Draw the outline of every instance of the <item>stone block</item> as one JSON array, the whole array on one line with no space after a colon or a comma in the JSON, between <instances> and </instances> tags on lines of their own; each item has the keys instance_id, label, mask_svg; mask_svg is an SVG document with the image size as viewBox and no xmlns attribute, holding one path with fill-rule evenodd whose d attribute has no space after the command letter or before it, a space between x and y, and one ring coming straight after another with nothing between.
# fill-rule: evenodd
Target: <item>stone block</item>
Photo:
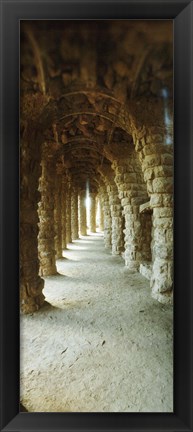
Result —
<instances>
[{"instance_id":1,"label":"stone block","mask_svg":"<svg viewBox=\"0 0 193 432\"><path fill-rule=\"evenodd\" d=\"M154 230L153 237L154 241L161 243L165 243L166 241L166 229L163 227L156 227Z\"/></svg>"},{"instance_id":2,"label":"stone block","mask_svg":"<svg viewBox=\"0 0 193 432\"><path fill-rule=\"evenodd\" d=\"M120 174L124 174L126 172L127 168L126 166L117 166L116 169L116 176Z\"/></svg>"},{"instance_id":3,"label":"stone block","mask_svg":"<svg viewBox=\"0 0 193 432\"><path fill-rule=\"evenodd\" d=\"M131 200L131 198L127 197L128 198L123 198L121 201L121 203L123 207L130 204Z\"/></svg>"},{"instance_id":4,"label":"stone block","mask_svg":"<svg viewBox=\"0 0 193 432\"><path fill-rule=\"evenodd\" d=\"M124 176L124 183L136 183L137 179L136 173L125 173Z\"/></svg>"},{"instance_id":5,"label":"stone block","mask_svg":"<svg viewBox=\"0 0 193 432\"><path fill-rule=\"evenodd\" d=\"M143 147L143 151L142 151L145 157L146 156L151 155L156 153L157 154L158 149L157 149L155 144L150 142ZM161 150L161 148L159 152L160 154Z\"/></svg>"},{"instance_id":6,"label":"stone block","mask_svg":"<svg viewBox=\"0 0 193 432\"><path fill-rule=\"evenodd\" d=\"M153 209L153 213L154 217L161 217L159 218L166 217L172 217L173 215L173 209L168 207L164 207L160 208L155 208Z\"/></svg>"},{"instance_id":7,"label":"stone block","mask_svg":"<svg viewBox=\"0 0 193 432\"><path fill-rule=\"evenodd\" d=\"M153 247L153 254L155 257L159 257L159 259L166 259L164 260L172 259L173 257L173 246L170 244L165 243L159 244L160 243L155 243Z\"/></svg>"},{"instance_id":8,"label":"stone block","mask_svg":"<svg viewBox=\"0 0 193 432\"><path fill-rule=\"evenodd\" d=\"M169 153L164 153L166 154L162 154L161 157L161 164L164 165L169 165L173 166L174 160L173 155Z\"/></svg>"},{"instance_id":9,"label":"stone block","mask_svg":"<svg viewBox=\"0 0 193 432\"><path fill-rule=\"evenodd\" d=\"M124 208L124 214L132 214L133 212L133 207L131 205L128 204L123 206Z\"/></svg>"},{"instance_id":10,"label":"stone block","mask_svg":"<svg viewBox=\"0 0 193 432\"><path fill-rule=\"evenodd\" d=\"M173 242L174 236L173 229L169 228L168 230L167 228L166 235L166 241L169 242Z\"/></svg>"},{"instance_id":11,"label":"stone block","mask_svg":"<svg viewBox=\"0 0 193 432\"><path fill-rule=\"evenodd\" d=\"M124 198L124 192L123 191L119 191L118 196L120 200Z\"/></svg>"},{"instance_id":12,"label":"stone block","mask_svg":"<svg viewBox=\"0 0 193 432\"><path fill-rule=\"evenodd\" d=\"M173 175L173 166L171 165L162 165L164 166L159 166L154 168L154 177L172 177Z\"/></svg>"},{"instance_id":13,"label":"stone block","mask_svg":"<svg viewBox=\"0 0 193 432\"><path fill-rule=\"evenodd\" d=\"M133 197L137 197L139 195L139 191L133 190L126 190L128 191L124 191L124 197L127 197L131 199Z\"/></svg>"},{"instance_id":14,"label":"stone block","mask_svg":"<svg viewBox=\"0 0 193 432\"><path fill-rule=\"evenodd\" d=\"M137 152L141 151L143 148L144 144L145 143L141 141L143 140L137 139L136 138L135 144L135 148Z\"/></svg>"},{"instance_id":15,"label":"stone block","mask_svg":"<svg viewBox=\"0 0 193 432\"><path fill-rule=\"evenodd\" d=\"M153 192L153 187L152 182L153 181L149 180L147 182L147 190L148 194L152 194Z\"/></svg>"},{"instance_id":16,"label":"stone block","mask_svg":"<svg viewBox=\"0 0 193 432\"><path fill-rule=\"evenodd\" d=\"M152 180L155 176L154 174L154 170L153 168L149 168L145 170L144 175L144 179L146 183L148 180Z\"/></svg>"},{"instance_id":17,"label":"stone block","mask_svg":"<svg viewBox=\"0 0 193 432\"><path fill-rule=\"evenodd\" d=\"M172 207L173 205L173 194L163 194L162 196L163 202L163 206L166 207Z\"/></svg>"},{"instance_id":18,"label":"stone block","mask_svg":"<svg viewBox=\"0 0 193 432\"><path fill-rule=\"evenodd\" d=\"M144 158L142 165L142 170L145 171L146 169L160 165L161 159L159 154L153 154L151 155L145 156L145 160Z\"/></svg>"},{"instance_id":19,"label":"stone block","mask_svg":"<svg viewBox=\"0 0 193 432\"><path fill-rule=\"evenodd\" d=\"M173 191L173 178L171 177L166 178L164 177L158 177L153 180L153 192L156 193L162 193L166 192L172 193Z\"/></svg>"},{"instance_id":20,"label":"stone block","mask_svg":"<svg viewBox=\"0 0 193 432\"><path fill-rule=\"evenodd\" d=\"M173 218L169 217L165 218L153 218L153 225L155 228L158 227L162 227L166 229L174 227L173 226Z\"/></svg>"},{"instance_id":21,"label":"stone block","mask_svg":"<svg viewBox=\"0 0 193 432\"><path fill-rule=\"evenodd\" d=\"M124 176L120 174L118 176L116 173L115 180L117 184L124 182L123 181Z\"/></svg>"}]
</instances>

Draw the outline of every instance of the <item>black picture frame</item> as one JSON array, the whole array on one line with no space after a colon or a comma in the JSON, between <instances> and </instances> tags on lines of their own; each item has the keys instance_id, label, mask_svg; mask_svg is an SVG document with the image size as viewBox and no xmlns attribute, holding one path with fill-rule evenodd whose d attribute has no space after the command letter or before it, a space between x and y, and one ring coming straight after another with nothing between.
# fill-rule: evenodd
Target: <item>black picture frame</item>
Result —
<instances>
[{"instance_id":1,"label":"black picture frame","mask_svg":"<svg viewBox=\"0 0 193 432\"><path fill-rule=\"evenodd\" d=\"M193 241L192 229L193 211L193 144L192 140L193 116L193 2L172 0L152 1L137 0L133 1L70 1L72 2L43 0L35 1L1 0L1 32L2 50L1 105L2 111L1 180L1 299L1 431L119 431L193 431L193 360L192 356L193 338L193 297L192 293ZM175 179L174 184L174 268L175 289L174 302L174 413L154 413L25 413L19 412L19 251L19 20L24 19L174 19L174 147L175 151L174 162Z\"/></svg>"}]
</instances>

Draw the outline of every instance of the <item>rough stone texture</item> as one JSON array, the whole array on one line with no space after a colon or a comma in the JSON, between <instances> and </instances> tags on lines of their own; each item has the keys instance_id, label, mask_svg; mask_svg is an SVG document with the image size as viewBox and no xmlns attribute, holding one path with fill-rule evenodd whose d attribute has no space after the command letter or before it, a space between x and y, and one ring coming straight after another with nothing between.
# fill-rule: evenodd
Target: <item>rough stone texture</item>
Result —
<instances>
[{"instance_id":1,"label":"rough stone texture","mask_svg":"<svg viewBox=\"0 0 193 432\"><path fill-rule=\"evenodd\" d=\"M139 272L145 277L149 280L151 280L152 270L152 264L149 262L145 262L141 264L140 265Z\"/></svg>"},{"instance_id":2,"label":"rough stone texture","mask_svg":"<svg viewBox=\"0 0 193 432\"><path fill-rule=\"evenodd\" d=\"M72 188L71 195L71 232L72 240L78 239L78 191L77 187L73 186Z\"/></svg>"},{"instance_id":3,"label":"rough stone texture","mask_svg":"<svg viewBox=\"0 0 193 432\"><path fill-rule=\"evenodd\" d=\"M39 204L39 225L38 246L40 265L40 275L44 276L56 274L57 272L56 268L55 255L55 239L54 214L54 210L55 174L55 165L53 160L47 160L45 156L41 163L42 169L42 173L39 186L39 189L41 193L41 200Z\"/></svg>"},{"instance_id":4,"label":"rough stone texture","mask_svg":"<svg viewBox=\"0 0 193 432\"><path fill-rule=\"evenodd\" d=\"M100 196L98 200L99 212L99 230L102 232L104 229L104 216L102 206L101 198Z\"/></svg>"},{"instance_id":5,"label":"rough stone texture","mask_svg":"<svg viewBox=\"0 0 193 432\"><path fill-rule=\"evenodd\" d=\"M142 262L144 261L151 262L152 260L152 241L153 235L152 216L152 211L151 213L147 212L143 212L145 213L140 214L141 232L141 256Z\"/></svg>"},{"instance_id":6,"label":"rough stone texture","mask_svg":"<svg viewBox=\"0 0 193 432\"><path fill-rule=\"evenodd\" d=\"M110 180L109 178L109 183L107 186L107 190L109 197L109 202L111 214L112 224L112 254L115 255L120 255L124 250L124 242L123 227L123 223L122 208L120 200L118 196L118 190L113 178L111 178Z\"/></svg>"},{"instance_id":7,"label":"rough stone texture","mask_svg":"<svg viewBox=\"0 0 193 432\"><path fill-rule=\"evenodd\" d=\"M148 128L142 127L142 134L135 130L134 138L135 146L138 152L142 164L142 168L147 186L147 190L150 197L150 204L153 209L153 214L152 221L153 225L152 236L152 256L153 264L150 285L152 289L152 296L156 299L163 303L167 303L172 301L173 276L173 188L173 145L165 142L165 129L162 127L154 126Z\"/></svg>"},{"instance_id":8,"label":"rough stone texture","mask_svg":"<svg viewBox=\"0 0 193 432\"><path fill-rule=\"evenodd\" d=\"M66 192L66 244L72 242L71 222L71 182L69 178L68 177Z\"/></svg>"},{"instance_id":9,"label":"rough stone texture","mask_svg":"<svg viewBox=\"0 0 193 432\"><path fill-rule=\"evenodd\" d=\"M21 311L24 313L30 313L39 309L44 302L44 296L42 292L44 285L44 280L38 275L39 271L38 246L38 242L37 238L38 234L38 202L40 198L40 194L38 191L38 186L39 176L41 175L40 158L40 143L34 135L33 125L30 123L32 127L28 126L28 132L25 137L20 141L20 225L20 297Z\"/></svg>"},{"instance_id":10,"label":"rough stone texture","mask_svg":"<svg viewBox=\"0 0 193 432\"><path fill-rule=\"evenodd\" d=\"M134 153L127 159L115 161L112 166L115 171L115 181L117 185L125 219L125 252L124 257L126 266L132 270L135 269L139 269L139 266L142 259L142 229L139 211L139 206L148 199L139 162Z\"/></svg>"},{"instance_id":11,"label":"rough stone texture","mask_svg":"<svg viewBox=\"0 0 193 432\"><path fill-rule=\"evenodd\" d=\"M55 204L54 212L55 230L56 235L55 236L55 243L56 259L58 259L62 257L62 210L61 206L62 202L62 195L61 197L62 189L62 182L61 175L57 174L56 173L55 182L55 192L54 196Z\"/></svg>"},{"instance_id":12,"label":"rough stone texture","mask_svg":"<svg viewBox=\"0 0 193 432\"><path fill-rule=\"evenodd\" d=\"M104 216L104 233L105 247L112 247L113 253L120 253L125 233L125 264L131 269L139 269L140 263L152 261L151 289L153 297L160 301L169 302L172 296L172 253L173 235L172 231L173 215L173 153L172 145L173 81L173 70L172 23L168 21L102 22L97 24L91 23L43 22L21 22L21 106L22 110L21 133L31 149L24 148L23 158L29 168L22 173L22 187L29 183L29 193L22 202L22 229L21 242L28 242L28 249L33 250L33 258L36 263L36 270L22 270L34 275L34 295L26 293L26 284L22 294L22 299L37 298L37 303L42 287L38 274L37 252L34 239L38 221L35 216L36 207L39 200L37 192L42 143L48 143L49 164L53 157L56 165L60 164L65 180L62 180L62 203L61 210L62 238L62 247L72 240L71 225L74 216L71 217L71 187L76 184L80 191L89 186L89 190L100 194L102 208ZM54 267L53 226L54 219L52 206L54 181L51 174L44 184L45 194L45 209L40 203L40 234L41 264L53 259ZM153 216L139 214L140 205L149 201ZM58 215L56 226L56 244L57 256L61 254L61 247L58 243L60 236L58 230L61 221ZM28 211L33 199L34 212L29 216ZM115 180L118 191L118 196L110 176ZM28 217L34 220L29 228ZM38 142L38 133L41 133L41 142ZM85 223L81 222L84 234ZM48 224L51 212L53 217ZM25 284L29 277L24 276ZM152 33L154 37L154 42L152 47ZM111 174L105 176L103 171ZM38 282L41 287L36 289Z\"/></svg>"},{"instance_id":13,"label":"rough stone texture","mask_svg":"<svg viewBox=\"0 0 193 432\"><path fill-rule=\"evenodd\" d=\"M79 232L81 236L85 236L87 233L87 228L86 211L86 192L87 191L83 190L79 192L78 208L79 212Z\"/></svg>"},{"instance_id":14,"label":"rough stone texture","mask_svg":"<svg viewBox=\"0 0 193 432\"><path fill-rule=\"evenodd\" d=\"M109 197L108 195L106 186L101 186L100 189L100 193L101 193L104 218L104 242L105 248L111 248L112 240L112 221L109 202Z\"/></svg>"},{"instance_id":15,"label":"rough stone texture","mask_svg":"<svg viewBox=\"0 0 193 432\"><path fill-rule=\"evenodd\" d=\"M62 186L61 195L61 214L62 232L62 248L63 250L66 249L66 244L67 246L66 239L66 190L67 180L65 175L63 172L62 179L62 183L61 188Z\"/></svg>"},{"instance_id":16,"label":"rough stone texture","mask_svg":"<svg viewBox=\"0 0 193 432\"><path fill-rule=\"evenodd\" d=\"M90 199L90 210L89 208L90 214L90 224L89 228L91 232L96 232L96 193L92 192L91 191L89 195Z\"/></svg>"}]
</instances>

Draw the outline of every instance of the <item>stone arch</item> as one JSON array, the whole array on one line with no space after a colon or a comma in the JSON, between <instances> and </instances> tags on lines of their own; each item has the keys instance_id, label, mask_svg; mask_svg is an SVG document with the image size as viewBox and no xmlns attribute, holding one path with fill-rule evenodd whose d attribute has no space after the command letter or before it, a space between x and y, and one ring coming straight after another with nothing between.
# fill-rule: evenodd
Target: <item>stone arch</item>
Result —
<instances>
[{"instance_id":1,"label":"stone arch","mask_svg":"<svg viewBox=\"0 0 193 432\"><path fill-rule=\"evenodd\" d=\"M151 278L152 295L160 301L170 301L172 284L172 161L171 100L166 102L166 94L171 87L171 43L170 26L163 22L163 28L167 31L160 33L154 25L154 45L150 46L151 33L147 25L143 22L132 24L128 33L126 23L117 23L115 34L110 22L106 25L93 23L95 29L89 42L89 22L83 32L79 26L80 38L73 38L73 53L70 49L72 29L66 24L64 39L62 24L50 23L54 30L50 38L50 44L45 43L46 27L42 30L41 23L22 24L24 39L22 43L22 94L21 101L22 113L21 117L22 141L22 173L21 183L24 194L21 198L22 207L21 230L21 244L27 243L25 232L32 230L37 235L38 216L36 211L32 225L28 224L28 210L33 196L35 210L40 199L38 191L38 182L41 175L41 165L48 170L55 179L52 185L48 174L46 178L47 188L51 188L51 196L55 193L55 202L47 206L55 219L55 225L51 234L52 247L47 245L44 256L52 256L54 270L55 257L61 256L61 251L72 238L77 237L77 197L85 193L86 182L90 183L90 192L96 195L99 190L104 213L104 233L106 246L112 244L112 219L117 217L114 212L119 211L119 219L123 208L125 223L125 260L128 267L137 269L151 250L145 250L143 214L140 217L140 206L150 199L150 208L153 213L153 241L152 246L153 268ZM38 284L42 286L38 274L38 259L36 250L36 277L34 269L34 286L21 296L27 306L29 291L29 304L36 308L43 301ZM99 26L103 33L106 29L109 36L105 41L105 55L99 56L99 51L93 49L98 35L97 47L103 42L98 32ZM105 166L112 167L112 178L107 181L100 172ZM22 276L26 271L25 291L28 282L27 266L22 264ZM40 200L40 219L46 216ZM116 187L118 191L115 203L111 199ZM131 36L134 48L127 44ZM29 180L26 171L30 159ZM76 227L72 223L71 213L76 221ZM108 50L109 44L113 44L113 50ZM86 47L86 55L83 49L83 40ZM29 196L24 200L26 189ZM163 99L159 100L161 90ZM35 238L32 242L35 248ZM26 311L28 306L22 307ZM144 58L140 55L145 52Z\"/></svg>"}]
</instances>

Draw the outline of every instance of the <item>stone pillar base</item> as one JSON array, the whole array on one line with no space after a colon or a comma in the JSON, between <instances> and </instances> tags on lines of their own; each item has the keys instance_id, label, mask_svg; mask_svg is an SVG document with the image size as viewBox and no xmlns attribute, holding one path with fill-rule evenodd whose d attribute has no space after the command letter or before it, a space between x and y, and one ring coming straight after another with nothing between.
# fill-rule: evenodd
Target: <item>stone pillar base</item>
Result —
<instances>
[{"instance_id":1,"label":"stone pillar base","mask_svg":"<svg viewBox=\"0 0 193 432\"><path fill-rule=\"evenodd\" d=\"M167 291L163 293L162 293L152 290L151 297L163 304L171 304L172 306L173 302L173 291Z\"/></svg>"}]
</instances>

